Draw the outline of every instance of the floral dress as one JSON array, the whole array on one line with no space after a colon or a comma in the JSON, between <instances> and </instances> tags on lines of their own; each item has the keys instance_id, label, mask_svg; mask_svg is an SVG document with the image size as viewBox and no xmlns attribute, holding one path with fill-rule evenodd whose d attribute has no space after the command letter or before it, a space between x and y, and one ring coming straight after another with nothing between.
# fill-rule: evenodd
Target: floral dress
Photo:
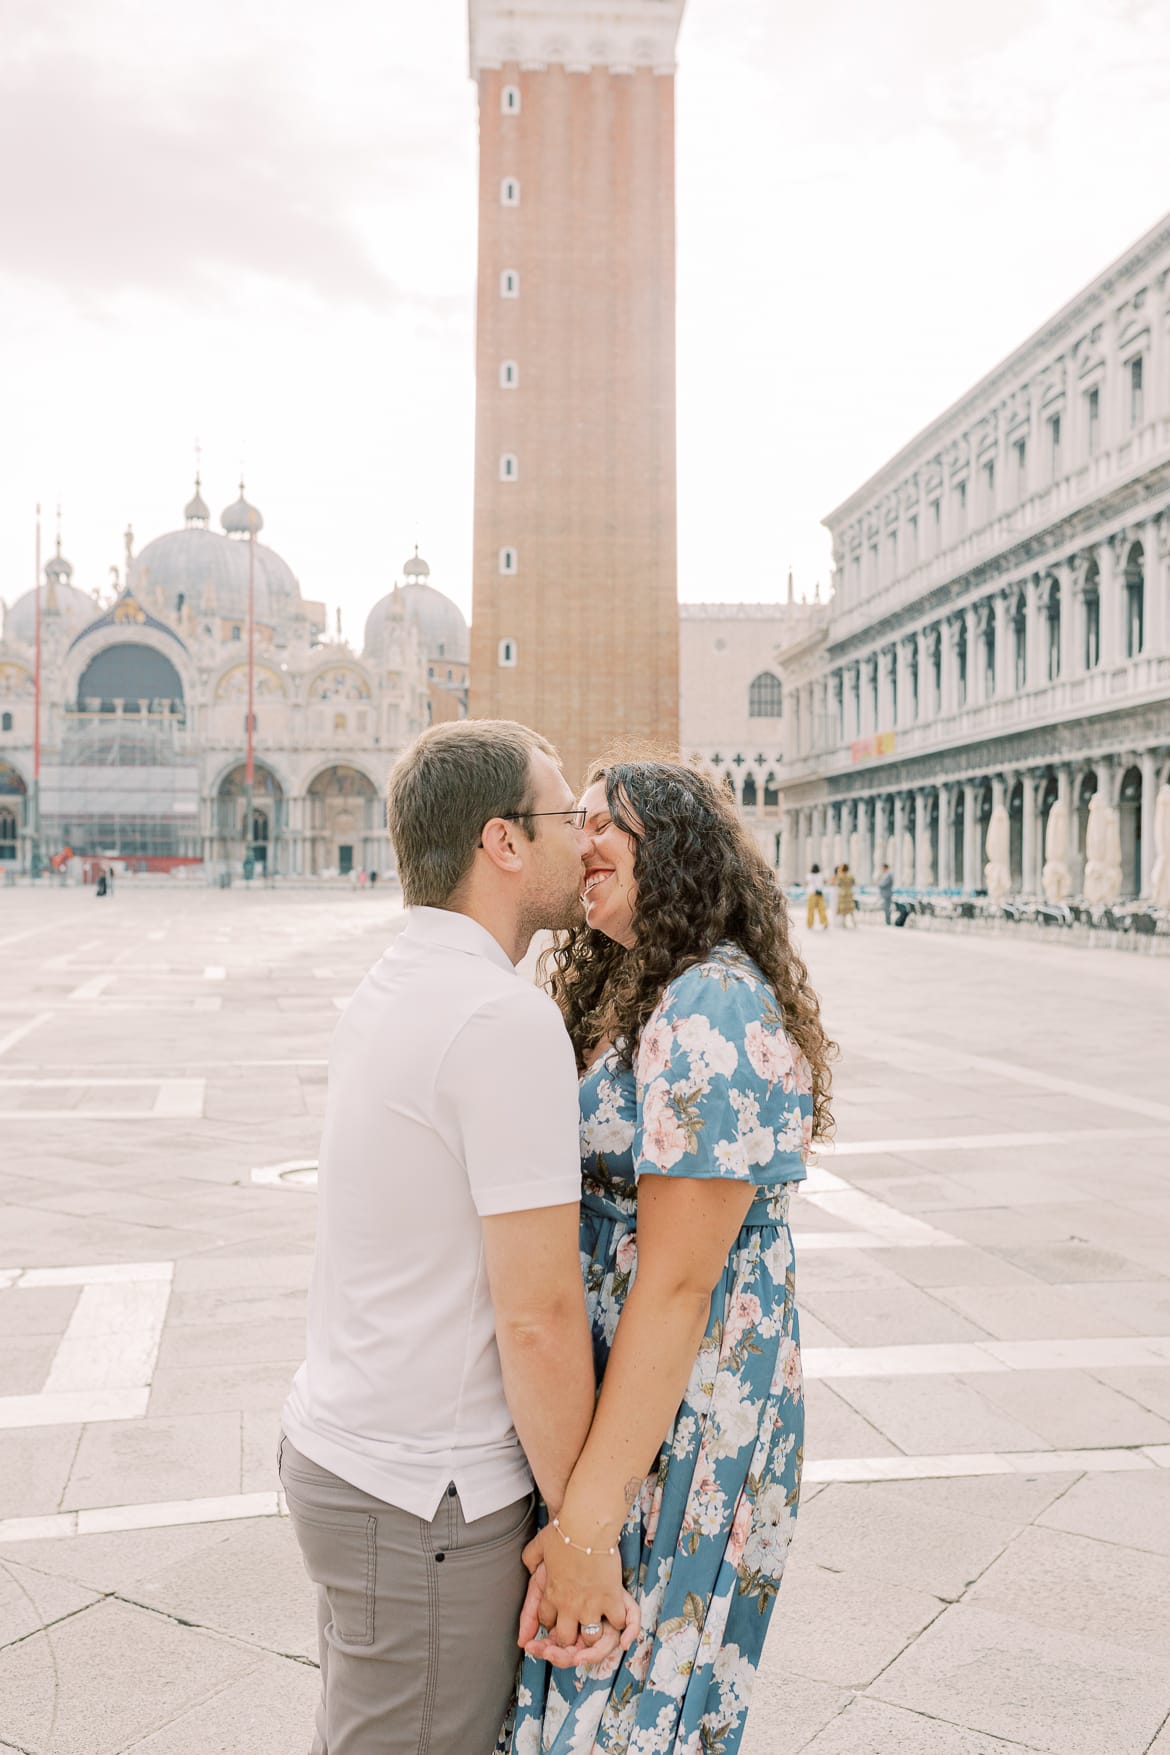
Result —
<instances>
[{"instance_id":1,"label":"floral dress","mask_svg":"<svg viewBox=\"0 0 1170 1755\"><path fill-rule=\"evenodd\" d=\"M510 1755L733 1755L740 1747L752 1687L796 1517L803 1449L803 1408L792 1245L787 1220L791 1183L802 1180L812 1125L811 1075L806 1059L788 1042L774 993L755 964L733 945L723 944L669 985L643 1032L633 1072L619 1068L612 1053L591 1067L581 1085L583 1179L581 1250L596 1364L600 1379L637 1268L637 1179L645 1174L739 1179L758 1189L712 1297L710 1316L684 1398L619 1539L625 1586L641 1602L642 1632L630 1651L597 1668L563 1671L526 1656L521 1672Z\"/></svg>"}]
</instances>

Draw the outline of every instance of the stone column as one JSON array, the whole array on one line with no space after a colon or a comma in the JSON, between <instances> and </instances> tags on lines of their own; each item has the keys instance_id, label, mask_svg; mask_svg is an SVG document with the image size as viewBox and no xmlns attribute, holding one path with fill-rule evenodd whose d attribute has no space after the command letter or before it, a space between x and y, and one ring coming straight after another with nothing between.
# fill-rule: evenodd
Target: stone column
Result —
<instances>
[{"instance_id":1,"label":"stone column","mask_svg":"<svg viewBox=\"0 0 1170 1755\"><path fill-rule=\"evenodd\" d=\"M931 788L917 788L915 795L915 868L914 881L917 888L922 889L930 888L934 882L931 853L930 814Z\"/></svg>"},{"instance_id":2,"label":"stone column","mask_svg":"<svg viewBox=\"0 0 1170 1755\"><path fill-rule=\"evenodd\" d=\"M872 883L875 877L874 860L874 807L872 798L858 800L858 826L861 838L861 856L859 880L862 884Z\"/></svg>"},{"instance_id":3,"label":"stone column","mask_svg":"<svg viewBox=\"0 0 1170 1755\"><path fill-rule=\"evenodd\" d=\"M1074 560L1051 569L1057 576L1060 586L1061 623L1060 632L1061 660L1060 677L1063 682L1084 672L1081 588L1086 556L1076 556Z\"/></svg>"},{"instance_id":4,"label":"stone column","mask_svg":"<svg viewBox=\"0 0 1170 1755\"><path fill-rule=\"evenodd\" d=\"M1079 825L1076 804L1076 792L1074 770L1071 763L1061 763L1057 771L1058 785L1058 801L1064 801L1067 813L1068 835L1065 862L1068 868L1073 895L1079 892L1082 874L1082 862L1079 846Z\"/></svg>"},{"instance_id":5,"label":"stone column","mask_svg":"<svg viewBox=\"0 0 1170 1755\"><path fill-rule=\"evenodd\" d=\"M900 887L911 884L913 874L905 870L904 845L907 822L907 794L900 792L894 795L893 831L894 855L890 863L893 869L895 885Z\"/></svg>"},{"instance_id":6,"label":"stone column","mask_svg":"<svg viewBox=\"0 0 1170 1755\"><path fill-rule=\"evenodd\" d=\"M1022 799L1021 888L1024 895L1035 895L1038 891L1038 849L1037 790L1040 776L1034 771L1024 771L1021 775Z\"/></svg>"},{"instance_id":7,"label":"stone column","mask_svg":"<svg viewBox=\"0 0 1170 1755\"><path fill-rule=\"evenodd\" d=\"M1145 599L1144 606L1145 628L1145 654L1164 656L1170 648L1170 512L1164 511L1146 527L1150 539L1145 548Z\"/></svg>"},{"instance_id":8,"label":"stone column","mask_svg":"<svg viewBox=\"0 0 1170 1755\"><path fill-rule=\"evenodd\" d=\"M953 783L943 781L939 787L939 837L937 883L941 889L948 889L954 886L953 861L953 803L955 788Z\"/></svg>"},{"instance_id":9,"label":"stone column","mask_svg":"<svg viewBox=\"0 0 1170 1755\"><path fill-rule=\"evenodd\" d=\"M967 891L973 891L979 887L979 878L981 826L976 820L977 789L972 781L963 782L964 811L962 888Z\"/></svg>"},{"instance_id":10,"label":"stone column","mask_svg":"<svg viewBox=\"0 0 1170 1755\"><path fill-rule=\"evenodd\" d=\"M783 832L780 875L782 884L787 887L793 884L796 880L799 869L796 859L798 848L799 831L798 827L799 815L798 811L790 809L783 812Z\"/></svg>"},{"instance_id":11,"label":"stone column","mask_svg":"<svg viewBox=\"0 0 1170 1755\"><path fill-rule=\"evenodd\" d=\"M1025 584L1026 604L1026 647L1025 651L1026 671L1025 687L1029 689L1041 686L1047 682L1047 619L1041 606L1041 579L1039 574L1032 576Z\"/></svg>"},{"instance_id":12,"label":"stone column","mask_svg":"<svg viewBox=\"0 0 1170 1755\"><path fill-rule=\"evenodd\" d=\"M1125 617L1126 613L1125 560L1128 549L1135 538L1133 532L1123 529L1098 546L1100 618L1100 665L1104 670L1125 660Z\"/></svg>"},{"instance_id":13,"label":"stone column","mask_svg":"<svg viewBox=\"0 0 1170 1755\"><path fill-rule=\"evenodd\" d=\"M995 632L995 672L993 692L999 698L1008 697L1015 692L1014 673L1014 655L1009 616L1009 591L1005 588L997 592L993 601L993 617Z\"/></svg>"},{"instance_id":14,"label":"stone column","mask_svg":"<svg viewBox=\"0 0 1170 1755\"><path fill-rule=\"evenodd\" d=\"M878 708L875 731L882 732L893 728L896 722L895 698L896 692L896 648L884 646L877 655L878 689Z\"/></svg>"},{"instance_id":15,"label":"stone column","mask_svg":"<svg viewBox=\"0 0 1170 1755\"><path fill-rule=\"evenodd\" d=\"M1152 750L1141 754L1139 762L1141 774L1141 860L1139 895L1147 897L1150 891L1155 852L1153 828L1158 788L1157 781L1157 761ZM1147 578L1147 594L1149 590L1149 582Z\"/></svg>"},{"instance_id":16,"label":"stone column","mask_svg":"<svg viewBox=\"0 0 1170 1755\"><path fill-rule=\"evenodd\" d=\"M959 613L947 617L940 630L942 664L941 669L941 716L948 717L957 712L958 694L958 641L962 619Z\"/></svg>"}]
</instances>

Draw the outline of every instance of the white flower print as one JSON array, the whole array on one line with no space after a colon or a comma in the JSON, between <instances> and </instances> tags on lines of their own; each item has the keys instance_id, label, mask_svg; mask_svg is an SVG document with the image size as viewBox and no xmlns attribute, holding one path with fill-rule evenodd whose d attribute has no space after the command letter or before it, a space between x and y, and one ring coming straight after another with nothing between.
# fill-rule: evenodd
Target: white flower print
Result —
<instances>
[{"instance_id":1,"label":"white flower print","mask_svg":"<svg viewBox=\"0 0 1170 1755\"><path fill-rule=\"evenodd\" d=\"M795 1399L801 1399L803 1380L799 1347L790 1335L780 1341L771 1388L772 1395L778 1394L782 1389Z\"/></svg>"},{"instance_id":2,"label":"white flower print","mask_svg":"<svg viewBox=\"0 0 1170 1755\"><path fill-rule=\"evenodd\" d=\"M667 1171L680 1161L687 1148L687 1135L672 1100L672 1090L661 1080L657 1080L646 1089L643 1102L642 1125L642 1155L659 1171Z\"/></svg>"},{"instance_id":3,"label":"white flower print","mask_svg":"<svg viewBox=\"0 0 1170 1755\"><path fill-rule=\"evenodd\" d=\"M705 1015L698 1013L679 1019L674 1026L674 1038L690 1057L691 1075L696 1082L708 1083L712 1075L717 1074L730 1078L738 1064L738 1054L733 1044L713 1026Z\"/></svg>"},{"instance_id":4,"label":"white flower print","mask_svg":"<svg viewBox=\"0 0 1170 1755\"><path fill-rule=\"evenodd\" d=\"M786 1492L781 1482L767 1487L758 1500L752 1529L745 1549L740 1573L755 1573L778 1581L782 1575L795 1524L795 1516L788 1506Z\"/></svg>"},{"instance_id":5,"label":"white flower print","mask_svg":"<svg viewBox=\"0 0 1170 1755\"><path fill-rule=\"evenodd\" d=\"M637 1060L637 1075L640 1082L647 1084L665 1072L670 1066L673 1049L673 1035L671 1025L660 1015L655 1015L648 1022L639 1041Z\"/></svg>"},{"instance_id":6,"label":"white flower print","mask_svg":"<svg viewBox=\"0 0 1170 1755\"><path fill-rule=\"evenodd\" d=\"M711 1460L735 1456L747 1445L755 1441L760 1402L751 1400L748 1388L734 1371L720 1371L716 1377L711 1407L711 1420L708 1443Z\"/></svg>"},{"instance_id":7,"label":"white flower print","mask_svg":"<svg viewBox=\"0 0 1170 1755\"><path fill-rule=\"evenodd\" d=\"M796 1069L792 1047L782 1033L766 1029L760 1021L748 1023L745 1033L745 1049L753 1070L768 1085L769 1091L778 1083L786 1092L795 1089Z\"/></svg>"},{"instance_id":8,"label":"white flower print","mask_svg":"<svg viewBox=\"0 0 1170 1755\"><path fill-rule=\"evenodd\" d=\"M738 1345L748 1331L755 1328L761 1320L763 1312L759 1298L750 1293L739 1290L732 1299L724 1323L721 1358Z\"/></svg>"},{"instance_id":9,"label":"white flower print","mask_svg":"<svg viewBox=\"0 0 1170 1755\"><path fill-rule=\"evenodd\" d=\"M766 1270L776 1284L782 1287L793 1258L790 1235L785 1228L763 1253L761 1260Z\"/></svg>"},{"instance_id":10,"label":"white flower print","mask_svg":"<svg viewBox=\"0 0 1170 1755\"><path fill-rule=\"evenodd\" d=\"M696 1623L688 1620L672 1626L672 1631L661 1637L653 1660L649 1681L650 1687L677 1700L683 1697L691 1673L700 1636L700 1629Z\"/></svg>"},{"instance_id":11,"label":"white flower print","mask_svg":"<svg viewBox=\"0 0 1170 1755\"><path fill-rule=\"evenodd\" d=\"M673 1458L680 1459L687 1457L694 1447L697 1429L697 1423L693 1415L687 1415L679 1418L676 1422L671 1451Z\"/></svg>"},{"instance_id":12,"label":"white flower print","mask_svg":"<svg viewBox=\"0 0 1170 1755\"><path fill-rule=\"evenodd\" d=\"M569 1702L559 1693L550 1693L545 1706L543 1732L543 1750L550 1749L561 1726L568 1716L570 1709Z\"/></svg>"}]
</instances>

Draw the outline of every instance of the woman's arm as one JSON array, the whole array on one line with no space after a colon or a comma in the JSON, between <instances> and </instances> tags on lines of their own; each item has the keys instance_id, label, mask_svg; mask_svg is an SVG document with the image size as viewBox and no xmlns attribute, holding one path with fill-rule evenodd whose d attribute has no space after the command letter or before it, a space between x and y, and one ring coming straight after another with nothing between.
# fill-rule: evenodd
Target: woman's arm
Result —
<instances>
[{"instance_id":1,"label":"woman's arm","mask_svg":"<svg viewBox=\"0 0 1170 1755\"><path fill-rule=\"evenodd\" d=\"M548 1573L539 1615L543 1626L555 1626L559 1644L573 1644L578 1623L597 1599L599 1552L615 1544L629 1509L679 1409L709 1317L711 1296L757 1190L745 1181L643 1174L638 1181L637 1276L621 1314L590 1433L570 1478L558 1518L575 1545L594 1547L593 1557L566 1546L550 1528L538 1539ZM529 1646L539 1657L547 1655L544 1641Z\"/></svg>"}]
</instances>

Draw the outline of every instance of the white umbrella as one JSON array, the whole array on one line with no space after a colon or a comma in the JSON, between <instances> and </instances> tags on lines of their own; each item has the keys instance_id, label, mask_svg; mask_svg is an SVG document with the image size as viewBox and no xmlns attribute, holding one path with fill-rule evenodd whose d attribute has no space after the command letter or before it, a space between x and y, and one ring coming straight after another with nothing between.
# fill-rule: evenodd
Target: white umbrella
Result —
<instances>
[{"instance_id":1,"label":"white umbrella","mask_svg":"<svg viewBox=\"0 0 1170 1755\"><path fill-rule=\"evenodd\" d=\"M1155 808L1153 829L1154 861L1151 876L1149 900L1156 906L1170 907L1170 784L1164 783L1158 791Z\"/></svg>"},{"instance_id":2,"label":"white umbrella","mask_svg":"<svg viewBox=\"0 0 1170 1755\"><path fill-rule=\"evenodd\" d=\"M1065 901L1071 892L1071 878L1067 861L1069 826L1068 806L1058 798L1050 808L1045 834L1045 861L1042 874L1042 885L1046 899L1053 903Z\"/></svg>"},{"instance_id":3,"label":"white umbrella","mask_svg":"<svg viewBox=\"0 0 1170 1755\"><path fill-rule=\"evenodd\" d=\"M1119 899L1122 885L1122 867L1119 812L1108 804L1103 794L1098 790L1090 800L1086 839L1086 861L1084 881L1084 897L1089 903L1110 904Z\"/></svg>"},{"instance_id":4,"label":"white umbrella","mask_svg":"<svg viewBox=\"0 0 1170 1755\"><path fill-rule=\"evenodd\" d=\"M995 900L1002 900L1011 891L1010 852L1010 825L1007 809L1000 804L992 812L988 827L985 846L985 886L989 897Z\"/></svg>"}]
</instances>

